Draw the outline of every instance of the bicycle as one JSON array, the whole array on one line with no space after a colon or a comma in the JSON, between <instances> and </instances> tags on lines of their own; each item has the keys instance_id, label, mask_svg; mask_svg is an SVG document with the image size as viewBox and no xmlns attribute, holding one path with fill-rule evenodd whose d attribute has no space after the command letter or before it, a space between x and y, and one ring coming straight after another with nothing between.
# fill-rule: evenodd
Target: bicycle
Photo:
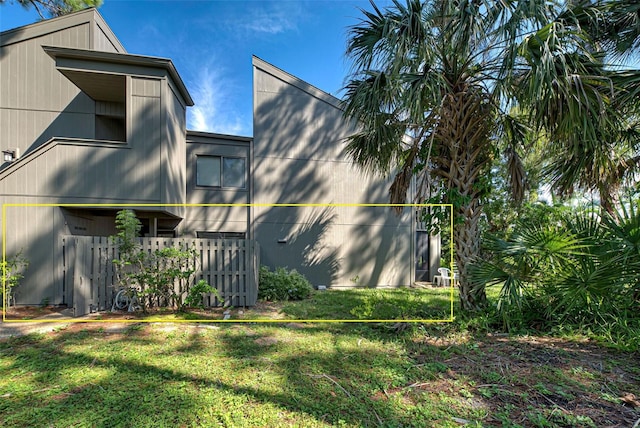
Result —
<instances>
[{"instance_id":1,"label":"bicycle","mask_svg":"<svg viewBox=\"0 0 640 428\"><path fill-rule=\"evenodd\" d=\"M134 312L142 308L139 303L136 290L131 287L129 288L123 288L118 291L115 296L113 302L111 311L127 309L128 312Z\"/></svg>"}]
</instances>

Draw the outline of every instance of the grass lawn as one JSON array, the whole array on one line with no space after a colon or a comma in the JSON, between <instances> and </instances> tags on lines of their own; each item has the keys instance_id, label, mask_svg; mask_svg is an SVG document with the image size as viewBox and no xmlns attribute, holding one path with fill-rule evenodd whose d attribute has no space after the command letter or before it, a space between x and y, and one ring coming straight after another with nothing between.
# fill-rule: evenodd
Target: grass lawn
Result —
<instances>
[{"instance_id":1,"label":"grass lawn","mask_svg":"<svg viewBox=\"0 0 640 428\"><path fill-rule=\"evenodd\" d=\"M306 302L263 305L257 314L235 312L233 316L290 318L278 323L214 324L166 323L124 324L72 324L51 333L0 340L0 424L4 427L134 426L323 427L401 427L516 426L631 427L640 416L640 362L637 355L605 348L585 340L544 337L510 337L481 331L462 323L414 325L398 333L388 324L300 323L293 319L353 317L386 310L401 317L414 310L436 315L447 306L437 296L423 297L430 293L418 291L412 296L399 294L391 307L380 301L385 292L347 292L344 307L337 304L341 292L319 293ZM430 301L426 308L414 302Z\"/></svg>"}]
</instances>

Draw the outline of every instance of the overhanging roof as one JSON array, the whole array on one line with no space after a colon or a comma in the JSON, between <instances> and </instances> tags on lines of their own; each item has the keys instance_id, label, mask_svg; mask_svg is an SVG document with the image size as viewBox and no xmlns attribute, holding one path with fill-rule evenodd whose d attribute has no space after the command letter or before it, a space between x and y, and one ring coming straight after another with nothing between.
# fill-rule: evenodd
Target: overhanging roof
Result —
<instances>
[{"instance_id":1,"label":"overhanging roof","mask_svg":"<svg viewBox=\"0 0 640 428\"><path fill-rule=\"evenodd\" d=\"M109 85L118 85L120 76L124 74L140 74L141 69L153 69L167 71L184 100L187 106L193 106L194 102L171 60L165 58L99 51L58 47L42 46L46 53L56 61L56 68L87 94L95 99L119 101L115 99L109 99Z\"/></svg>"}]
</instances>

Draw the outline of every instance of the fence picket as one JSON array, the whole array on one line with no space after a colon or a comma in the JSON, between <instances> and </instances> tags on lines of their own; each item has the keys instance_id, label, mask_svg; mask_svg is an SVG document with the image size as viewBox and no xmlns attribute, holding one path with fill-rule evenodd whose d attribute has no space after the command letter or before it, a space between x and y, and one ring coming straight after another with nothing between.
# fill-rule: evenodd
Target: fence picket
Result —
<instances>
[{"instance_id":1,"label":"fence picket","mask_svg":"<svg viewBox=\"0 0 640 428\"><path fill-rule=\"evenodd\" d=\"M213 295L204 295L204 303L206 307L221 306L253 306L257 300L259 249L257 242L249 240L187 238L139 238L140 249L148 253L172 246L195 247L197 256L190 262L195 269L193 276L193 284L203 279L218 291L220 298ZM89 305L94 305L101 310L109 309L116 292L118 277L113 261L119 256L117 245L106 237L64 236L62 240L63 278L65 288L75 309L75 316L85 315L89 310ZM185 283L175 283L176 290L184 295Z\"/></svg>"}]
</instances>

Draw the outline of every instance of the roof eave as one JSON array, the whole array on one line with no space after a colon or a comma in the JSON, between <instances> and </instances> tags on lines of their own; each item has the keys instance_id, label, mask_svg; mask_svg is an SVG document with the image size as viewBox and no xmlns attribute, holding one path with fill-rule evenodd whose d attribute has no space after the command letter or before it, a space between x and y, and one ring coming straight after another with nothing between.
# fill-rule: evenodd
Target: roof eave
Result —
<instances>
[{"instance_id":1,"label":"roof eave","mask_svg":"<svg viewBox=\"0 0 640 428\"><path fill-rule=\"evenodd\" d=\"M171 60L166 58L109 52L89 50L47 46L42 46L46 53L54 59L61 58L75 59L104 62L109 63L139 66L166 69L177 87L187 106L193 106L194 102L176 68Z\"/></svg>"}]
</instances>

